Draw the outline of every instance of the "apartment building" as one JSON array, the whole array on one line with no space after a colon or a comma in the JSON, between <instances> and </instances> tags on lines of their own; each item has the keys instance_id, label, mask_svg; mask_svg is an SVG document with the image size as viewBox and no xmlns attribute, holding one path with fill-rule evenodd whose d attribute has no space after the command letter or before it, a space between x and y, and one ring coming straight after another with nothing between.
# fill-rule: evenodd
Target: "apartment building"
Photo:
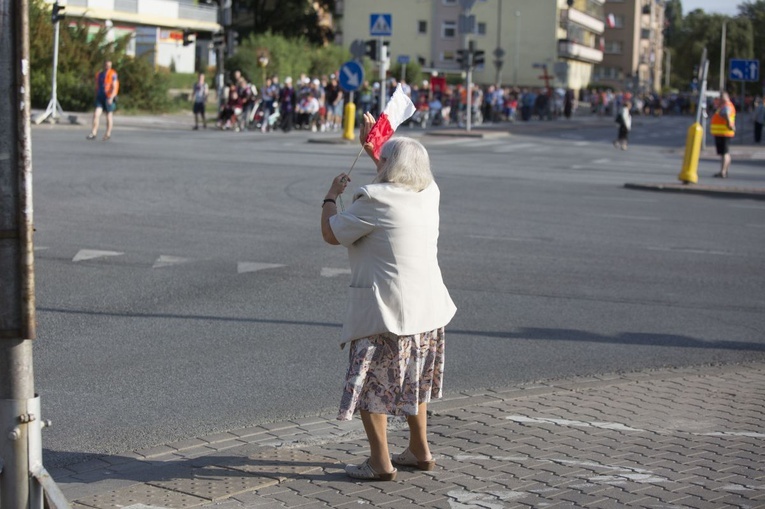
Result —
<instances>
[{"instance_id":1,"label":"apartment building","mask_svg":"<svg viewBox=\"0 0 765 509\"><path fill-rule=\"evenodd\" d=\"M603 5L605 0L389 0L382 2L371 0L340 0L336 12L337 43L349 48L355 40L371 39L370 24L372 14L390 14L392 36L385 39L390 41L391 60L395 62L402 56L419 63L432 73L462 73L457 58L458 50L467 47L469 41L474 41L476 47L485 52L485 64L474 72L474 82L486 85L496 83L526 87L546 86L579 89L590 85L594 66L603 60L602 39L605 28Z\"/></svg>"},{"instance_id":2,"label":"apartment building","mask_svg":"<svg viewBox=\"0 0 765 509\"><path fill-rule=\"evenodd\" d=\"M665 3L661 0L605 0L605 13L609 22L605 31L604 57L602 63L595 67L594 84L640 93L660 91L663 77L664 39L664 19Z\"/></svg>"},{"instance_id":3,"label":"apartment building","mask_svg":"<svg viewBox=\"0 0 765 509\"><path fill-rule=\"evenodd\" d=\"M214 62L215 54L208 49L210 34L221 30L218 21L218 9L216 4L208 5L192 0L61 0L60 3L65 5L66 22L85 21L94 32L106 27L108 36L113 39L127 35L132 35L127 54L134 55L146 55L156 66L173 67L179 72L194 72L196 59ZM183 45L183 30L196 32L202 37L206 35L205 40L188 46ZM52 4L53 0L46 0Z\"/></svg>"}]
</instances>

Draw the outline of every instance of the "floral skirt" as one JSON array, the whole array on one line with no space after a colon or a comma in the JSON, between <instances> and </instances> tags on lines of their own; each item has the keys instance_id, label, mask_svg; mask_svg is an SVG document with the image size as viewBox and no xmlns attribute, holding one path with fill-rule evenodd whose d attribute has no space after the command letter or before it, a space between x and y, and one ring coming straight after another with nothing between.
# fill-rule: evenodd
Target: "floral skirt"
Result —
<instances>
[{"instance_id":1,"label":"floral skirt","mask_svg":"<svg viewBox=\"0 0 765 509\"><path fill-rule=\"evenodd\" d=\"M351 343L349 356L350 361L337 420L350 420L355 412L363 410L373 413L401 416L417 415L418 405L442 397L444 358L444 327L431 331L402 337L391 333L381 334L355 340Z\"/></svg>"}]
</instances>

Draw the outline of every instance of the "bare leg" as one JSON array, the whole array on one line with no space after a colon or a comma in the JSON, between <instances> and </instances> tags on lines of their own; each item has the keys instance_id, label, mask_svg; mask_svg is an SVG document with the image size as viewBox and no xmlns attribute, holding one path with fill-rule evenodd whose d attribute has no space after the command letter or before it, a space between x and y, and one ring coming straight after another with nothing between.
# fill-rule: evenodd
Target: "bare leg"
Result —
<instances>
[{"instance_id":1,"label":"bare leg","mask_svg":"<svg viewBox=\"0 0 765 509\"><path fill-rule=\"evenodd\" d=\"M375 472L380 473L387 473L393 471L393 467L390 458L387 440L387 415L372 413L364 410L360 410L361 419L370 445L370 465Z\"/></svg>"},{"instance_id":2,"label":"bare leg","mask_svg":"<svg viewBox=\"0 0 765 509\"><path fill-rule=\"evenodd\" d=\"M409 450L416 456L419 461L428 461L432 459L427 438L427 403L420 403L418 406L418 412L416 416L407 416L407 422L410 430L409 445Z\"/></svg>"},{"instance_id":3,"label":"bare leg","mask_svg":"<svg viewBox=\"0 0 765 509\"><path fill-rule=\"evenodd\" d=\"M728 171L731 161L731 157L729 153L722 155L721 164L721 174L725 177L727 177Z\"/></svg>"},{"instance_id":4,"label":"bare leg","mask_svg":"<svg viewBox=\"0 0 765 509\"><path fill-rule=\"evenodd\" d=\"M96 135L99 127L99 123L101 114L103 110L99 107L97 107L94 112L94 116L93 117L91 135L94 136Z\"/></svg>"},{"instance_id":5,"label":"bare leg","mask_svg":"<svg viewBox=\"0 0 765 509\"><path fill-rule=\"evenodd\" d=\"M106 129L105 138L109 138L111 135L111 133L113 125L113 112L107 112L106 115L106 124L107 128Z\"/></svg>"}]
</instances>

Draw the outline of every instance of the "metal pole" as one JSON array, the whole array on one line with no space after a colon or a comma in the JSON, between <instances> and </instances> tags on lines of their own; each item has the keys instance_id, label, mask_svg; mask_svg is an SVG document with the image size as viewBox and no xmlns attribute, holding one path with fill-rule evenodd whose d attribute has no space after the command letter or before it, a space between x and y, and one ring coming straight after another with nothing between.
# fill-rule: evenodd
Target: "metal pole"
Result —
<instances>
[{"instance_id":1,"label":"metal pole","mask_svg":"<svg viewBox=\"0 0 765 509\"><path fill-rule=\"evenodd\" d=\"M719 88L721 94L725 89L725 72L726 46L726 39L727 21L723 21L721 41L720 67Z\"/></svg>"},{"instance_id":2,"label":"metal pole","mask_svg":"<svg viewBox=\"0 0 765 509\"><path fill-rule=\"evenodd\" d=\"M9 191L0 204L0 271L7 276L6 283L0 286L0 420L0 456L4 464L0 482L0 509L18 509L28 507L32 494L29 470L29 427L20 419L27 401L34 398L34 383L32 363L32 341L35 337L33 248L32 243L31 141L29 75L28 0L5 1L0 2L0 115L1 131L6 134L0 138L0 187Z\"/></svg>"},{"instance_id":3,"label":"metal pole","mask_svg":"<svg viewBox=\"0 0 765 509\"><path fill-rule=\"evenodd\" d=\"M383 37L378 37L378 54L379 74L378 74L380 82L380 106L379 113L381 114L384 110L387 102L386 79L386 65L385 61L387 56L383 43Z\"/></svg>"},{"instance_id":4,"label":"metal pole","mask_svg":"<svg viewBox=\"0 0 765 509\"><path fill-rule=\"evenodd\" d=\"M501 37L502 15L502 0L497 0L498 7L497 24L497 46L496 44L497 51L501 50ZM497 65L496 68L495 81L495 85L497 88L501 87L501 65ZM499 57L496 58L499 60Z\"/></svg>"},{"instance_id":5,"label":"metal pole","mask_svg":"<svg viewBox=\"0 0 765 509\"><path fill-rule=\"evenodd\" d=\"M514 57L514 71L513 82L514 88L518 86L519 57L520 39L520 33L519 29L520 25L520 19L521 13L518 9L515 12L516 20L515 26L516 38Z\"/></svg>"},{"instance_id":6,"label":"metal pole","mask_svg":"<svg viewBox=\"0 0 765 509\"><path fill-rule=\"evenodd\" d=\"M48 119L55 123L59 116L63 117L64 113L57 99L57 72L59 48L60 28L60 23L57 19L54 23L54 47L53 52L52 75L51 98L45 112L35 119L35 123L39 125L41 123L45 120Z\"/></svg>"}]
</instances>

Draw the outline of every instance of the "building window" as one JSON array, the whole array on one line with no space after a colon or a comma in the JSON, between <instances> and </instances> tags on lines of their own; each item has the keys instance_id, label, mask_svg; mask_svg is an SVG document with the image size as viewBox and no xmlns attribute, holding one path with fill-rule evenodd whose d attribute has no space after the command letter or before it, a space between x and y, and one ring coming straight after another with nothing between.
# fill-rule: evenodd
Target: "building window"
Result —
<instances>
[{"instance_id":1,"label":"building window","mask_svg":"<svg viewBox=\"0 0 765 509\"><path fill-rule=\"evenodd\" d=\"M486 23L484 22L478 22L477 25L477 34L480 35L486 35L487 27Z\"/></svg>"},{"instance_id":2,"label":"building window","mask_svg":"<svg viewBox=\"0 0 765 509\"><path fill-rule=\"evenodd\" d=\"M607 54L621 54L623 50L623 43L620 41L606 41L604 47L604 52Z\"/></svg>"},{"instance_id":3,"label":"building window","mask_svg":"<svg viewBox=\"0 0 765 509\"><path fill-rule=\"evenodd\" d=\"M624 26L624 16L622 15L613 15L614 27L612 28L623 28Z\"/></svg>"},{"instance_id":4,"label":"building window","mask_svg":"<svg viewBox=\"0 0 765 509\"><path fill-rule=\"evenodd\" d=\"M444 62L454 62L455 60L455 53L452 51L444 51L441 56L441 60Z\"/></svg>"},{"instance_id":5,"label":"building window","mask_svg":"<svg viewBox=\"0 0 765 509\"><path fill-rule=\"evenodd\" d=\"M650 39L651 33L650 29L641 29L641 39Z\"/></svg>"},{"instance_id":6,"label":"building window","mask_svg":"<svg viewBox=\"0 0 765 509\"><path fill-rule=\"evenodd\" d=\"M456 37L457 33L457 27L455 21L444 21L442 25L442 37L446 39L452 39Z\"/></svg>"},{"instance_id":7,"label":"building window","mask_svg":"<svg viewBox=\"0 0 765 509\"><path fill-rule=\"evenodd\" d=\"M420 20L417 25L418 27L418 34L427 34L427 21L424 21Z\"/></svg>"}]
</instances>

